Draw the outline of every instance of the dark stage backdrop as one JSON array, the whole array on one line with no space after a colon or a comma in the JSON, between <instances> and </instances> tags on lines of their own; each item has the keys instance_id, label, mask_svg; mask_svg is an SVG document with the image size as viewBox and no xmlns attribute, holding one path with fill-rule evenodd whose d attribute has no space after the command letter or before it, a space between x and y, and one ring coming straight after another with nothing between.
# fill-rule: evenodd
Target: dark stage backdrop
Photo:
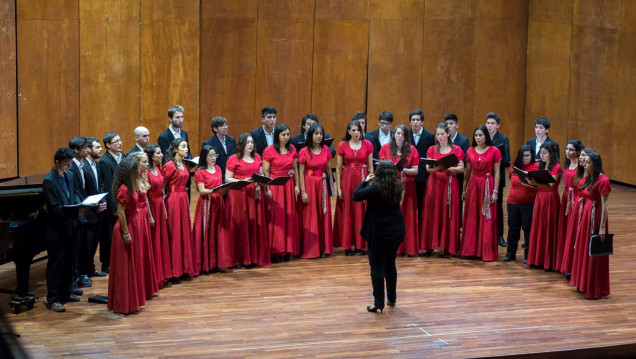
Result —
<instances>
[{"instance_id":1,"label":"dark stage backdrop","mask_svg":"<svg viewBox=\"0 0 636 359\"><path fill-rule=\"evenodd\" d=\"M210 121L213 116L228 117L230 134L236 136L260 125L260 108L269 104L279 109L278 122L290 125L293 134L298 133L302 115L315 112L328 132L340 140L354 111L369 112L368 131L378 128L377 115L386 109L394 113L396 123L408 123L408 111L421 107L426 114L425 127L430 130L451 111L460 117L460 132L470 137L475 126L484 123L486 112L494 111L502 114L501 132L509 136L513 152L534 134L534 119L544 115L554 123L549 134L565 148L566 139L578 138L604 156L606 173L615 180L636 184L635 154L628 150L630 131L636 124L636 106L632 105L636 87L636 1L531 0L164 0L0 0L1 42L0 177L23 176L49 171L54 150L76 135L101 137L110 130L121 134L126 152L133 144L132 130L140 124L150 128L152 143L167 126L167 109L177 103L185 107L185 123L194 153L211 134Z\"/></svg>"}]
</instances>

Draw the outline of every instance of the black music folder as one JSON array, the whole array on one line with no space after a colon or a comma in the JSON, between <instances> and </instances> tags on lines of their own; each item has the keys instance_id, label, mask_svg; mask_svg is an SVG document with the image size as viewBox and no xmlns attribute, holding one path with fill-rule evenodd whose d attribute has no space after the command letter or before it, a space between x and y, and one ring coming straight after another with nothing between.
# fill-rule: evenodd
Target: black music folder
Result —
<instances>
[{"instance_id":1,"label":"black music folder","mask_svg":"<svg viewBox=\"0 0 636 359\"><path fill-rule=\"evenodd\" d=\"M459 160L454 152L436 160L431 158L420 158L420 161L424 162L428 165L432 167L441 166L446 169L457 166Z\"/></svg>"},{"instance_id":2,"label":"black music folder","mask_svg":"<svg viewBox=\"0 0 636 359\"><path fill-rule=\"evenodd\" d=\"M513 165L513 172L519 177L520 181L524 183L529 185L528 179L531 178L540 183L544 184L555 183L555 179L550 173L549 171L545 170L525 171Z\"/></svg>"},{"instance_id":3,"label":"black music folder","mask_svg":"<svg viewBox=\"0 0 636 359\"><path fill-rule=\"evenodd\" d=\"M599 234L593 234L590 236L589 247L589 256L591 257L611 255L613 254L613 234L607 233L604 240L602 242Z\"/></svg>"},{"instance_id":4,"label":"black music folder","mask_svg":"<svg viewBox=\"0 0 636 359\"><path fill-rule=\"evenodd\" d=\"M275 178L273 178L266 176L258 174L253 174L251 178L256 182L261 184L268 185L282 185L286 184L289 180L291 176L283 176Z\"/></svg>"}]
</instances>

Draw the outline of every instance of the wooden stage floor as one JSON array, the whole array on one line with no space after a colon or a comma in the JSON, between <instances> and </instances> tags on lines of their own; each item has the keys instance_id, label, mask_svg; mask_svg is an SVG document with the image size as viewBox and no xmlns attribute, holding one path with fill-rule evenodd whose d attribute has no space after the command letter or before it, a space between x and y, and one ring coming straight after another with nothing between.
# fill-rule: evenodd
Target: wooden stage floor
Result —
<instances>
[{"instance_id":1,"label":"wooden stage floor","mask_svg":"<svg viewBox=\"0 0 636 359\"><path fill-rule=\"evenodd\" d=\"M607 347L636 343L636 245L630 227L636 220L636 189L614 184L610 200L610 229L616 234L615 254L611 259L611 296L598 300L586 300L557 273L528 268L520 261L506 263L501 261L506 249L500 247L500 261L492 263L471 260L415 257L398 259L398 305L380 314L367 313L365 307L372 302L368 263L365 256L346 257L340 249L331 259L295 260L265 268L236 270L232 273L205 275L165 288L138 313L126 316L111 314L104 305L88 303L85 298L94 294L106 295L108 278L95 278L93 288L86 288L81 302L66 304L67 313L53 313L45 308L45 261L33 264L30 289L41 297L33 310L7 316L26 351L34 358L67 357L100 358L193 358L388 357L393 358L506 356L533 353L545 353L537 357L594 357L617 354ZM16 285L14 264L0 266L0 287L12 288ZM557 353L564 350L606 347L593 352ZM0 294L0 307L7 313L9 295Z\"/></svg>"}]
</instances>

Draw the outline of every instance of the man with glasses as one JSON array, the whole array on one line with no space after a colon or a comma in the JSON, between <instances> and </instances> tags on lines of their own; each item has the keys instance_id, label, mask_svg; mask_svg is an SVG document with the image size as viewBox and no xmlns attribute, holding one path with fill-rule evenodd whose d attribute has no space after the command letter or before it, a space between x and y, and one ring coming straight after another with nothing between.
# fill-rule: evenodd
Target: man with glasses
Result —
<instances>
[{"instance_id":1,"label":"man with glasses","mask_svg":"<svg viewBox=\"0 0 636 359\"><path fill-rule=\"evenodd\" d=\"M373 157L374 161L378 161L378 155L380 150L383 145L390 142L393 135L391 128L393 120L393 116L391 112L387 111L383 111L379 116L379 128L373 131L367 132L365 138L369 140L373 144L374 148Z\"/></svg>"},{"instance_id":2,"label":"man with glasses","mask_svg":"<svg viewBox=\"0 0 636 359\"><path fill-rule=\"evenodd\" d=\"M108 193L106 196L107 209L106 210L106 223L104 226L106 232L104 236L103 243L99 244L105 248L100 248L100 260L102 263L101 272L105 273L109 273L110 255L110 244L112 240L113 228L117 220L117 204L114 198L112 186L115 170L124 156L122 152L122 141L119 135L115 133L108 133L103 137L103 142L107 150L99 161L101 173L101 182L104 188L104 191Z\"/></svg>"}]
</instances>

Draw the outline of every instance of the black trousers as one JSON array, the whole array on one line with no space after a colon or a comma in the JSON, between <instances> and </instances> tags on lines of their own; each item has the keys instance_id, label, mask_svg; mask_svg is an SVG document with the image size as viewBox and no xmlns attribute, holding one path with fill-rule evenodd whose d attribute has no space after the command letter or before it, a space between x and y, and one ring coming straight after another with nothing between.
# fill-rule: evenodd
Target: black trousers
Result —
<instances>
[{"instance_id":1,"label":"black trousers","mask_svg":"<svg viewBox=\"0 0 636 359\"><path fill-rule=\"evenodd\" d=\"M48 259L46 271L47 291L47 303L61 302L69 296L69 288L72 279L74 242L70 237L68 240L60 241L47 241L47 249Z\"/></svg>"},{"instance_id":2,"label":"black trousers","mask_svg":"<svg viewBox=\"0 0 636 359\"><path fill-rule=\"evenodd\" d=\"M422 207L425 195L426 186L426 182L421 182L417 181L415 182L416 190L417 201L418 217L418 224L421 217Z\"/></svg>"},{"instance_id":3,"label":"black trousers","mask_svg":"<svg viewBox=\"0 0 636 359\"><path fill-rule=\"evenodd\" d=\"M385 293L384 288L386 283L387 300L392 303L396 302L397 273L396 264L396 255L400 243L383 246L369 248L368 254L374 299L374 305L378 308L384 308Z\"/></svg>"},{"instance_id":4,"label":"black trousers","mask_svg":"<svg viewBox=\"0 0 636 359\"><path fill-rule=\"evenodd\" d=\"M99 250L100 254L101 270L104 271L110 268L111 248L114 226L118 219L117 216L106 214L103 219L100 223L102 229L100 231L101 233L99 241Z\"/></svg>"},{"instance_id":5,"label":"black trousers","mask_svg":"<svg viewBox=\"0 0 636 359\"><path fill-rule=\"evenodd\" d=\"M498 214L497 221L497 228L499 237L503 237L504 231L504 221L503 204L503 200L504 186L500 185L498 191L499 191L496 202ZM498 239L497 237L497 241L498 243Z\"/></svg>"},{"instance_id":6,"label":"black trousers","mask_svg":"<svg viewBox=\"0 0 636 359\"><path fill-rule=\"evenodd\" d=\"M520 237L520 232L523 228L526 247L524 251L524 258L527 258L528 248L530 237L530 229L531 227L534 203L529 204L521 204L515 205L511 204L507 204L508 216L508 228L509 226L507 242L508 243L507 250L507 254L516 254Z\"/></svg>"}]
</instances>

